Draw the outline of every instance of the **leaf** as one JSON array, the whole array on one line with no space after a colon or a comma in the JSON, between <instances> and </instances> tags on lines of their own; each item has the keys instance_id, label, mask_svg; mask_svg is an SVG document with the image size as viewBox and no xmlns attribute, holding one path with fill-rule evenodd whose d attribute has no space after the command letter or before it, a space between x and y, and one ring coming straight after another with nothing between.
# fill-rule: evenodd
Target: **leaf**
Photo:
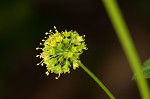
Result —
<instances>
[{"instance_id":1,"label":"leaf","mask_svg":"<svg viewBox=\"0 0 150 99\"><path fill-rule=\"evenodd\" d=\"M144 77L146 78L150 78L150 58L144 62L142 70L143 70Z\"/></svg>"},{"instance_id":2,"label":"leaf","mask_svg":"<svg viewBox=\"0 0 150 99\"><path fill-rule=\"evenodd\" d=\"M142 66L142 71L145 79L146 78L150 78L150 58L148 59L144 62ZM132 79L133 80L137 79L136 78L136 74L135 73Z\"/></svg>"}]
</instances>

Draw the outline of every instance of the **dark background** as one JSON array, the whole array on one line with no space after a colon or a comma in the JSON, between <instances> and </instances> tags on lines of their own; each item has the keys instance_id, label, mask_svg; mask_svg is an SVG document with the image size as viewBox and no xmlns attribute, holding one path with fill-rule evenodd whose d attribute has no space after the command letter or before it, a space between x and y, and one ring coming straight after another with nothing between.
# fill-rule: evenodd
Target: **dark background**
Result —
<instances>
[{"instance_id":1,"label":"dark background","mask_svg":"<svg viewBox=\"0 0 150 99\"><path fill-rule=\"evenodd\" d=\"M34 49L39 46L39 42L43 39L45 35L44 33L47 32L55 26L56 26L59 31L68 30L76 30L81 35L86 35L86 42L89 49L81 56L82 63L87 67L102 80L102 81L118 99L141 99L137 89L135 81L131 81L132 75L133 75L127 60L123 52L120 44L116 36L113 28L102 3L101 0L1 0L0 3L0 99L83 99L109 99L103 90L80 68L74 71L72 69L70 74L61 75L61 77L57 80L53 79L58 75L51 74L47 77L45 74L45 67L37 66L35 65L41 60L35 57L39 52ZM142 62L150 57L150 52L150 7L150 0L118 0L120 6L125 18L138 51Z\"/></svg>"}]
</instances>

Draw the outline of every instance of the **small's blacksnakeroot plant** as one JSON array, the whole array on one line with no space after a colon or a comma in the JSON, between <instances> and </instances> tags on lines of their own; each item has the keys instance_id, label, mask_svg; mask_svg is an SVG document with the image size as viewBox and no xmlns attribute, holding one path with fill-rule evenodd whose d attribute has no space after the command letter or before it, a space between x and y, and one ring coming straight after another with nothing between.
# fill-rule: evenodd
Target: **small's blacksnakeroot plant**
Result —
<instances>
[{"instance_id":1,"label":"small's blacksnakeroot plant","mask_svg":"<svg viewBox=\"0 0 150 99\"><path fill-rule=\"evenodd\" d=\"M104 90L111 99L116 99L113 95L104 85L91 71L82 64L79 57L83 52L83 51L88 49L87 48L85 42L84 36L80 36L76 31L67 31L58 32L56 28L57 27L53 27L55 28L55 33L54 33L50 30L49 34L47 31L45 39L42 40L42 43L39 44L45 47L39 48L41 47L36 48L37 50L41 48L42 52L41 54L36 56L42 58L41 62L36 65L39 65L44 66L45 63L47 69L45 73L48 77L49 73L53 73L58 74L58 77L56 77L57 80L60 76L60 74L70 73L70 68L76 69L76 68L80 67L92 77L94 81L96 81L99 86ZM106 10L114 28L125 53L130 64L134 74L135 74L134 78L136 78L136 80L140 94L142 99L150 99L150 92L149 87L147 81L143 78L150 78L150 59L145 62L142 69L139 57L134 46L132 39L126 25L121 13L121 12L116 0L102 0L102 2Z\"/></svg>"}]
</instances>

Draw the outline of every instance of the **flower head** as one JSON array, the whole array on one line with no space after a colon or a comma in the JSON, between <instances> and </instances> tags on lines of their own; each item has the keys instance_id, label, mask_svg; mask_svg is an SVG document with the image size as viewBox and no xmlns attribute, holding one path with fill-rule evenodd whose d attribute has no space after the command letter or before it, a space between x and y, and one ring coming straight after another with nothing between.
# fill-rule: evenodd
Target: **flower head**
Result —
<instances>
[{"instance_id":1,"label":"flower head","mask_svg":"<svg viewBox=\"0 0 150 99\"><path fill-rule=\"evenodd\" d=\"M49 75L49 73L53 73L58 74L58 77L55 78L58 79L62 73L70 73L70 68L72 67L74 70L79 67L79 65L77 61L79 61L80 57L79 57L83 52L83 50L87 50L87 48L85 42L84 36L80 36L76 31L67 31L67 30L60 32L57 31L56 27L54 27L55 31L55 33L54 33L50 30L49 34L48 32L44 33L46 34L45 40L41 40L44 42L39 44L45 46L42 48L36 48L37 50L40 49L43 51L38 55L36 56L42 58L42 61L36 65L41 65L42 67L45 63L47 69L46 74L47 75Z\"/></svg>"}]
</instances>

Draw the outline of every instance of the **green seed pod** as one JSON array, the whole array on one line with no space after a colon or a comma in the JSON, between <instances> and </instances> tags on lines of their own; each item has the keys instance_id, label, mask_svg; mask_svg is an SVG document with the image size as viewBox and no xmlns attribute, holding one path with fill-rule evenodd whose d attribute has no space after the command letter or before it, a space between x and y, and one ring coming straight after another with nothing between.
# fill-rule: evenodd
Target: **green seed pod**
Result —
<instances>
[{"instance_id":1,"label":"green seed pod","mask_svg":"<svg viewBox=\"0 0 150 99\"><path fill-rule=\"evenodd\" d=\"M78 59L80 59L79 57L83 52L83 50L87 50L87 48L85 42L84 36L80 36L76 31L67 31L67 30L60 32L57 31L56 27L54 27L55 31L55 33L54 33L50 30L49 34L48 32L44 33L46 34L45 40L41 40L44 42L39 44L45 46L42 48L36 48L36 50L37 50L41 49L42 51L39 56L38 54L37 57L42 58L42 61L36 65L40 65L40 63L42 67L45 63L47 70L46 72L45 72L48 77L49 73L53 73L58 74L58 77L55 78L58 79L62 73L70 73L70 69L71 67L75 70L80 65L76 62L81 60Z\"/></svg>"}]
</instances>

